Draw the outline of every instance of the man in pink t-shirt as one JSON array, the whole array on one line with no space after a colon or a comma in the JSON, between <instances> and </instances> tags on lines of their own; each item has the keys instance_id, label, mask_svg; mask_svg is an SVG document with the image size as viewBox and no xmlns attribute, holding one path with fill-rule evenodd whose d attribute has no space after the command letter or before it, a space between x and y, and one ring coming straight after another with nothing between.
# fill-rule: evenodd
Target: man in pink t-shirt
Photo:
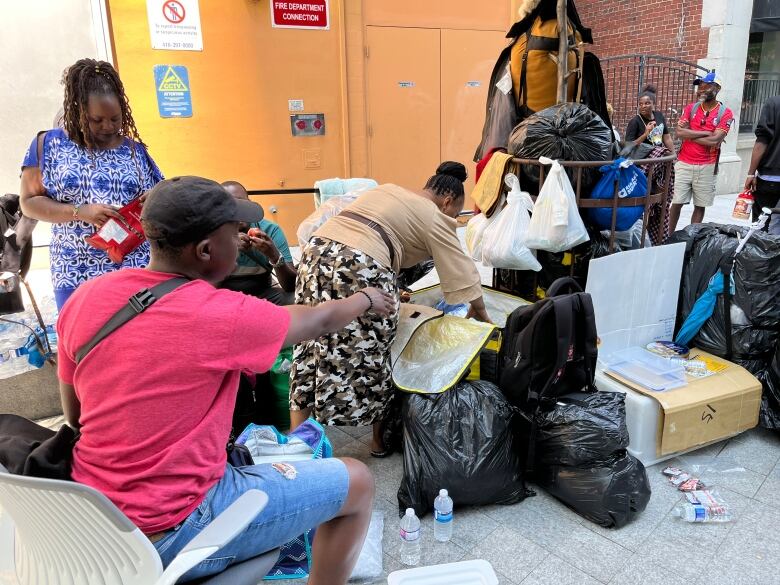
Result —
<instances>
[{"instance_id":1,"label":"man in pink t-shirt","mask_svg":"<svg viewBox=\"0 0 780 585\"><path fill-rule=\"evenodd\" d=\"M717 169L721 145L729 131L734 119L732 111L724 106L716 99L722 85L720 77L713 71L703 77L695 80L694 85L698 87L699 102L687 105L679 120L676 135L683 140L675 167L674 195L670 211L670 231L675 231L678 222L682 206L693 201L694 209L690 223L700 223L704 220L705 208L713 205L715 192Z\"/></svg>"},{"instance_id":2,"label":"man in pink t-shirt","mask_svg":"<svg viewBox=\"0 0 780 585\"><path fill-rule=\"evenodd\" d=\"M396 310L392 299L377 289L367 288L350 297L313 306L280 307L246 295L213 287L233 270L237 258L238 222L255 222L262 212L254 202L236 200L218 183L197 177L179 177L161 182L150 191L141 218L152 249L150 267L112 272L82 285L65 304L58 320L60 389L67 422L82 432L73 454L72 480L95 487L109 498L152 540L166 566L198 532L249 488L268 492L270 505L214 559L208 559L186 574L187 580L208 575L269 550L320 524L314 543L310 584L345 584L357 557L369 522L374 488L370 472L360 461L333 459L295 463L293 475L267 465L234 468L226 463L226 451L240 372L267 372L281 348L339 330L369 310L380 318ZM176 277L190 280L164 296L102 340L79 361L76 355L133 295Z\"/></svg>"}]
</instances>

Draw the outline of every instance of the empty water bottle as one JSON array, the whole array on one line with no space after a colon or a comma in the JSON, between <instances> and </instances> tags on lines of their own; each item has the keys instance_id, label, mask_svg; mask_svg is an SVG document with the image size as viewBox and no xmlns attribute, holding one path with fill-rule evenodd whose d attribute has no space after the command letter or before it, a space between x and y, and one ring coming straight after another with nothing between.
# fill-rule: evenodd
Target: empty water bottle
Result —
<instances>
[{"instance_id":1,"label":"empty water bottle","mask_svg":"<svg viewBox=\"0 0 780 585\"><path fill-rule=\"evenodd\" d=\"M686 495L687 500L674 509L673 514L688 522L695 523L703 523L716 522L721 523L731 521L731 515L726 504L719 498L717 494L707 490L701 490L688 493Z\"/></svg>"},{"instance_id":2,"label":"empty water bottle","mask_svg":"<svg viewBox=\"0 0 780 585\"><path fill-rule=\"evenodd\" d=\"M453 526L453 500L450 498L446 489L441 489L438 496L434 502L434 536L437 541L446 542L450 540L452 536Z\"/></svg>"},{"instance_id":3,"label":"empty water bottle","mask_svg":"<svg viewBox=\"0 0 780 585\"><path fill-rule=\"evenodd\" d=\"M731 517L727 508L721 506L717 507L713 507L700 504L692 504L687 502L677 507L674 511L674 515L688 522L694 523L715 522L727 522L731 521Z\"/></svg>"},{"instance_id":4,"label":"empty water bottle","mask_svg":"<svg viewBox=\"0 0 780 585\"><path fill-rule=\"evenodd\" d=\"M420 522L415 513L413 508L408 508L401 521L400 529L401 547L400 559L403 564L411 566L415 566L419 564L421 555L420 528Z\"/></svg>"}]
</instances>

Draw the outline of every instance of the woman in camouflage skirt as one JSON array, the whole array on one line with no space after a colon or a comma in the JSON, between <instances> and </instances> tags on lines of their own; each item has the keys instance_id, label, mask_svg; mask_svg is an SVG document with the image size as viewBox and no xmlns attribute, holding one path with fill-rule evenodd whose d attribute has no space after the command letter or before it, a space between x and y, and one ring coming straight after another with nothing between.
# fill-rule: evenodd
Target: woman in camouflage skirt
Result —
<instances>
[{"instance_id":1,"label":"woman in camouflage skirt","mask_svg":"<svg viewBox=\"0 0 780 585\"><path fill-rule=\"evenodd\" d=\"M390 353L398 322L398 294L397 275L400 270L432 257L438 271L444 296L448 303L471 303L471 316L488 321L482 296L479 274L472 260L464 254L457 236L455 218L463 208L466 168L459 163L443 163L421 192L415 192L393 185L383 185L364 194L339 215L331 218L316 231L303 250L296 286L296 303L308 305L348 296L367 286L377 287L396 298L396 311L384 318L368 312L341 331L297 345L294 350L290 389L291 427L295 428L311 415L323 424L357 426L373 424L372 456L382 457L389 454L382 441L382 425L393 393Z\"/></svg>"}]
</instances>

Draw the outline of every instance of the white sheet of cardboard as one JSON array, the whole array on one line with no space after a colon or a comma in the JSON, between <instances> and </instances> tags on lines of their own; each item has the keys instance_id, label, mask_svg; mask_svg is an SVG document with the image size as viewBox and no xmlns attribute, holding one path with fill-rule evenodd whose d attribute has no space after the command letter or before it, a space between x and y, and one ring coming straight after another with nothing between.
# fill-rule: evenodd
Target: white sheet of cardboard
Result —
<instances>
[{"instance_id":1,"label":"white sheet of cardboard","mask_svg":"<svg viewBox=\"0 0 780 585\"><path fill-rule=\"evenodd\" d=\"M633 250L595 259L590 262L586 290L592 296L598 334L600 339L599 356L606 356L615 351L635 346L644 347L650 342L658 340L671 340L673 336L685 247L684 243Z\"/></svg>"}]
</instances>

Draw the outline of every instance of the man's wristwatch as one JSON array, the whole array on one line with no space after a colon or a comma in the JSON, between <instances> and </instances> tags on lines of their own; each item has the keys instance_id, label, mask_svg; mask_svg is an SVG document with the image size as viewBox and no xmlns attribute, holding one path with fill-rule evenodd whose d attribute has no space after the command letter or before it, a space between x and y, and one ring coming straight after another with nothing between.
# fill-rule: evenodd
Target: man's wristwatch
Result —
<instances>
[{"instance_id":1,"label":"man's wristwatch","mask_svg":"<svg viewBox=\"0 0 780 585\"><path fill-rule=\"evenodd\" d=\"M276 262L272 263L272 267L275 268L279 268L284 265L287 262L282 254L280 254Z\"/></svg>"}]
</instances>

